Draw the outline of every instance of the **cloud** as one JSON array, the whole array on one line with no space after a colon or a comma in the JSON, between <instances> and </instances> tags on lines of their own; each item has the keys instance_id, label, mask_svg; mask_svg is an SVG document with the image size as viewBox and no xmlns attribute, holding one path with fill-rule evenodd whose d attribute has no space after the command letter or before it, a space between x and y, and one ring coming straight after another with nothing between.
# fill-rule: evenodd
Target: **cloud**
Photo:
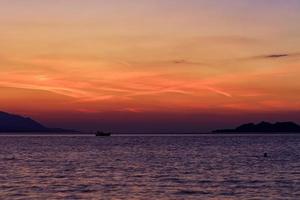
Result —
<instances>
[{"instance_id":1,"label":"cloud","mask_svg":"<svg viewBox=\"0 0 300 200\"><path fill-rule=\"evenodd\" d=\"M246 57L238 59L238 61L243 61L260 60L272 60L294 58L300 57L300 53L276 53L272 54L265 54L253 56Z\"/></svg>"},{"instance_id":2,"label":"cloud","mask_svg":"<svg viewBox=\"0 0 300 200\"><path fill-rule=\"evenodd\" d=\"M205 88L210 91L220 95L222 95L226 97L230 97L231 99L232 95L229 93L216 88L208 86L205 87Z\"/></svg>"},{"instance_id":3,"label":"cloud","mask_svg":"<svg viewBox=\"0 0 300 200\"><path fill-rule=\"evenodd\" d=\"M8 81L0 81L0 86L5 87L17 88L22 89L38 90L42 91L46 91L62 95L74 98L80 98L86 96L86 92L84 91L74 89L65 87L58 87L54 86L40 85L32 83L20 83Z\"/></svg>"},{"instance_id":4,"label":"cloud","mask_svg":"<svg viewBox=\"0 0 300 200\"><path fill-rule=\"evenodd\" d=\"M256 56L255 56L250 59L277 59L291 57L296 57L300 56L300 53L280 53L276 54L271 54Z\"/></svg>"},{"instance_id":5,"label":"cloud","mask_svg":"<svg viewBox=\"0 0 300 200\"><path fill-rule=\"evenodd\" d=\"M205 63L191 61L183 59L180 59L171 61L173 64L180 64L195 65L204 65Z\"/></svg>"},{"instance_id":6,"label":"cloud","mask_svg":"<svg viewBox=\"0 0 300 200\"><path fill-rule=\"evenodd\" d=\"M264 56L266 58L276 58L287 57L291 55L289 54L273 54Z\"/></svg>"}]
</instances>

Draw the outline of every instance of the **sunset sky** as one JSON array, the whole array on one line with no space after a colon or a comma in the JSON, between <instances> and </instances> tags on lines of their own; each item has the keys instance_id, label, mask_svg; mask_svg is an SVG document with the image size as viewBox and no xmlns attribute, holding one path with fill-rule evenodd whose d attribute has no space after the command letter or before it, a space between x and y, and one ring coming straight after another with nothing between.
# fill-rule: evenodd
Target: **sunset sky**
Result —
<instances>
[{"instance_id":1,"label":"sunset sky","mask_svg":"<svg viewBox=\"0 0 300 200\"><path fill-rule=\"evenodd\" d=\"M204 131L231 126L250 121L300 121L300 0L131 0L0 0L0 110L29 116L49 126L82 129L99 129L122 132L135 131L184 132Z\"/></svg>"}]
</instances>

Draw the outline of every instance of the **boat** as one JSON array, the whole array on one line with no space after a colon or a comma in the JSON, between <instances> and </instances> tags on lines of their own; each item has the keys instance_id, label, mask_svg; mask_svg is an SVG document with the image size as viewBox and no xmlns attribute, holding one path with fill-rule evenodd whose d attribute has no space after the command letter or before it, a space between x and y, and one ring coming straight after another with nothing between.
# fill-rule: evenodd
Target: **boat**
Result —
<instances>
[{"instance_id":1,"label":"boat","mask_svg":"<svg viewBox=\"0 0 300 200\"><path fill-rule=\"evenodd\" d=\"M104 137L111 136L111 133L107 133L98 131L95 133L95 136Z\"/></svg>"}]
</instances>

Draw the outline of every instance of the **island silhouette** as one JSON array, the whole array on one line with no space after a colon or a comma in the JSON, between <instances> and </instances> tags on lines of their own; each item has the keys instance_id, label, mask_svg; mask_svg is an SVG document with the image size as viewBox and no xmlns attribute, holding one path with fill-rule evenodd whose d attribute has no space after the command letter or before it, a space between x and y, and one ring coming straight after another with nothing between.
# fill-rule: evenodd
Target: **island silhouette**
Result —
<instances>
[{"instance_id":1,"label":"island silhouette","mask_svg":"<svg viewBox=\"0 0 300 200\"><path fill-rule=\"evenodd\" d=\"M6 132L7 133L14 132L18 133L19 132L49 132L47 133L54 132L74 132L76 131L57 128L49 128L32 119L28 117L24 117L19 115L12 114L0 111L0 134L2 131L2 133Z\"/></svg>"},{"instance_id":2,"label":"island silhouette","mask_svg":"<svg viewBox=\"0 0 300 200\"><path fill-rule=\"evenodd\" d=\"M278 122L274 123L264 122L264 121L257 124L252 123L244 124L233 129L222 129L213 131L213 133L300 133L300 126L297 124L293 122Z\"/></svg>"},{"instance_id":3,"label":"island silhouette","mask_svg":"<svg viewBox=\"0 0 300 200\"><path fill-rule=\"evenodd\" d=\"M0 133L24 133L28 132L32 133L36 132L43 133L55 133L63 132L61 133L74 132L79 132L75 130L70 130L59 128L50 128L28 117L25 117L18 115L0 111ZM230 129L221 129L213 131L211 133L300 133L300 125L293 122L282 122L270 123L264 121L256 124L254 123L249 123L241 125L236 128Z\"/></svg>"}]
</instances>

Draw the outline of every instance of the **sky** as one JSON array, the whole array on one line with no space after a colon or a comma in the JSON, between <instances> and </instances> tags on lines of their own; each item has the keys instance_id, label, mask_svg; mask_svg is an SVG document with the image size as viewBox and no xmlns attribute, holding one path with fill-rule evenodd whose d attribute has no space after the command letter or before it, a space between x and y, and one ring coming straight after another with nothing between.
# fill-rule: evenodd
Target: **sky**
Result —
<instances>
[{"instance_id":1,"label":"sky","mask_svg":"<svg viewBox=\"0 0 300 200\"><path fill-rule=\"evenodd\" d=\"M300 1L296 0L171 0L71 0L0 0L0 110L29 116L49 126L90 130L96 129L120 132L191 132L206 131L238 125L245 122L272 121L295 121L300 123L300 11Z\"/></svg>"}]
</instances>

